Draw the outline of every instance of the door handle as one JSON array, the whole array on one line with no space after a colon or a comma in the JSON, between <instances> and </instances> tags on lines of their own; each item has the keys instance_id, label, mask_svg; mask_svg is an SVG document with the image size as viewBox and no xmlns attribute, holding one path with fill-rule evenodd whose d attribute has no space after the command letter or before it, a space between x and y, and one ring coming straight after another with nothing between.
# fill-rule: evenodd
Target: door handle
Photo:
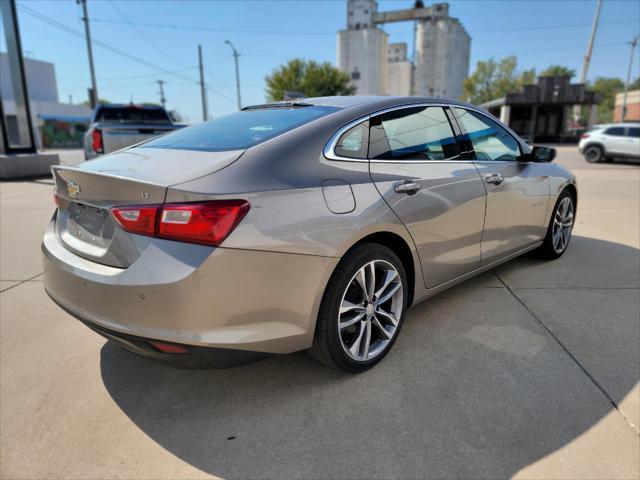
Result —
<instances>
[{"instance_id":1,"label":"door handle","mask_svg":"<svg viewBox=\"0 0 640 480\"><path fill-rule=\"evenodd\" d=\"M485 181L488 183L497 185L501 184L504 180L504 178L501 174L495 173L490 174L485 176Z\"/></svg>"},{"instance_id":2,"label":"door handle","mask_svg":"<svg viewBox=\"0 0 640 480\"><path fill-rule=\"evenodd\" d=\"M418 192L422 187L422 186L414 182L409 181L405 181L405 182L394 185L395 192L400 193L407 193L408 195L412 195Z\"/></svg>"}]
</instances>

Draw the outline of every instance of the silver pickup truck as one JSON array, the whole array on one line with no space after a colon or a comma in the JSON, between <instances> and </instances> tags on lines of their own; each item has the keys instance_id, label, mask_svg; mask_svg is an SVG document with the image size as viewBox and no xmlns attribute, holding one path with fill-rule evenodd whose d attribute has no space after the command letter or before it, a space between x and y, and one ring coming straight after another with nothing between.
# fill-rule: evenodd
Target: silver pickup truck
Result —
<instances>
[{"instance_id":1,"label":"silver pickup truck","mask_svg":"<svg viewBox=\"0 0 640 480\"><path fill-rule=\"evenodd\" d=\"M95 109L90 127L84 136L84 153L87 160L124 148L184 126L172 123L169 115L164 108L157 106L140 106L131 104L125 105L119 104L100 105Z\"/></svg>"}]
</instances>

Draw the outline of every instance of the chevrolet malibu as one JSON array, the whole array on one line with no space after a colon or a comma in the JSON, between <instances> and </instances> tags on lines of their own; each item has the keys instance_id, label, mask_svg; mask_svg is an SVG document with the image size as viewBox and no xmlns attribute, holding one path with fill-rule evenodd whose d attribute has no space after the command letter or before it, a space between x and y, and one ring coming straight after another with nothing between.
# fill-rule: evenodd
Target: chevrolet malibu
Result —
<instances>
[{"instance_id":1,"label":"chevrolet malibu","mask_svg":"<svg viewBox=\"0 0 640 480\"><path fill-rule=\"evenodd\" d=\"M399 335L409 307L445 289L531 250L548 260L560 257L568 247L577 205L575 177L553 161L554 149L528 145L488 113L463 103L422 98L376 97L328 97L253 106L227 116L180 130L75 167L54 166L56 212L44 236L45 289L54 302L95 331L135 353L181 366L227 367L272 354L283 354L307 349L319 362L349 372L361 372L375 365L389 352Z\"/></svg>"}]
</instances>

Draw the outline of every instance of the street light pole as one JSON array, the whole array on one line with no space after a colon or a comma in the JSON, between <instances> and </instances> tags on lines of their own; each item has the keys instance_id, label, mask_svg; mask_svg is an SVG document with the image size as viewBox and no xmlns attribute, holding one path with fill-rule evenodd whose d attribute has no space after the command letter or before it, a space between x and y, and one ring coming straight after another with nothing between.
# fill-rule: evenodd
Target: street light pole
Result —
<instances>
[{"instance_id":1,"label":"street light pole","mask_svg":"<svg viewBox=\"0 0 640 480\"><path fill-rule=\"evenodd\" d=\"M208 109L206 91L204 80L204 70L202 56L202 49L201 45L198 45L198 56L199 64L200 82L202 105L203 117L203 121L207 121L209 117L208 116Z\"/></svg>"},{"instance_id":2,"label":"street light pole","mask_svg":"<svg viewBox=\"0 0 640 480\"><path fill-rule=\"evenodd\" d=\"M229 40L225 40L225 43L229 45L233 51L233 55L235 63L236 84L237 96L237 105L239 110L242 110L241 99L240 85L239 68L239 59L238 61L239 54L235 47Z\"/></svg>"},{"instance_id":3,"label":"street light pole","mask_svg":"<svg viewBox=\"0 0 640 480\"><path fill-rule=\"evenodd\" d=\"M92 88L90 102L91 100L91 107L95 108L98 102L98 95L96 78L95 73L91 39L89 21L86 0L76 0L77 4L81 4L83 9L83 20L85 27L85 32L89 64L91 77Z\"/></svg>"},{"instance_id":4,"label":"street light pole","mask_svg":"<svg viewBox=\"0 0 640 480\"><path fill-rule=\"evenodd\" d=\"M628 89L631 77L634 54L635 49L638 44L638 35L630 42L631 46L631 53L630 57L625 85L624 90L622 107L621 118L621 122L625 121L627 110L627 101Z\"/></svg>"}]
</instances>

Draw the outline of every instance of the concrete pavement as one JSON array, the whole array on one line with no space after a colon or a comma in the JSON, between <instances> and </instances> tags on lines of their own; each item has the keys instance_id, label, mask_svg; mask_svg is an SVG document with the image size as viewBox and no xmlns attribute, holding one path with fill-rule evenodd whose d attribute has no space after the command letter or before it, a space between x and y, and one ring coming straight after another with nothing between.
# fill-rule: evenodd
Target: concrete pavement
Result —
<instances>
[{"instance_id":1,"label":"concrete pavement","mask_svg":"<svg viewBox=\"0 0 640 480\"><path fill-rule=\"evenodd\" d=\"M580 192L577 221L569 250L560 260L548 263L524 256L412 308L394 349L377 368L358 376L340 374L315 363L305 353L283 356L228 370L183 371L171 369L131 355L106 342L56 307L43 293L39 252L40 237L53 210L50 180L0 184L0 477L5 478L256 478L295 477L318 478L638 478L640 474L640 171L637 165L617 164L588 165L572 147L561 147L558 162L569 165L578 177Z\"/></svg>"}]
</instances>

